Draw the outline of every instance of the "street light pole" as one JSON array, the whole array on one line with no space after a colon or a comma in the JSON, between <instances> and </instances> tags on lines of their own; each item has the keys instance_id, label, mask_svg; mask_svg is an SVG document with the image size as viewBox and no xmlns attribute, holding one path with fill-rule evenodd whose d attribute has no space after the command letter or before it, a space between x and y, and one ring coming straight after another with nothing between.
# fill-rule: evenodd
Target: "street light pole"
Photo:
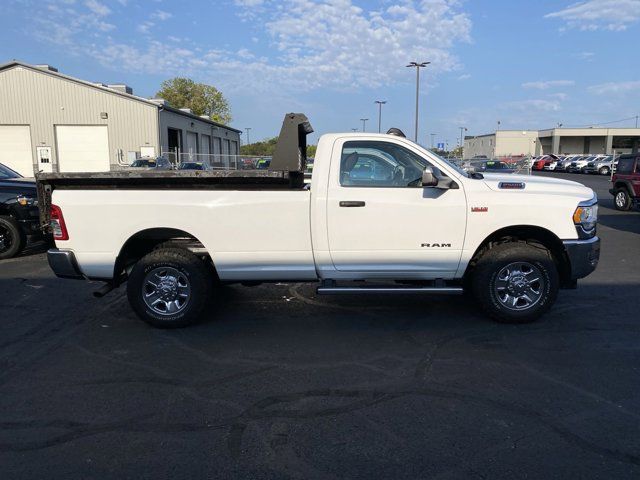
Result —
<instances>
[{"instance_id":1,"label":"street light pole","mask_svg":"<svg viewBox=\"0 0 640 480\"><path fill-rule=\"evenodd\" d=\"M358 130L358 128L352 128L350 129L354 132L357 132Z\"/></svg>"},{"instance_id":2,"label":"street light pole","mask_svg":"<svg viewBox=\"0 0 640 480\"><path fill-rule=\"evenodd\" d=\"M420 68L423 68L432 62L411 62L405 67L412 68L416 68L416 88L415 111L415 131L414 140L417 144L418 138L418 132L419 98L420 72Z\"/></svg>"},{"instance_id":3,"label":"street light pole","mask_svg":"<svg viewBox=\"0 0 640 480\"><path fill-rule=\"evenodd\" d=\"M382 105L386 104L388 102L386 101L376 100L374 103L378 104L379 108L378 123L378 133L381 133L381 117Z\"/></svg>"},{"instance_id":4,"label":"street light pole","mask_svg":"<svg viewBox=\"0 0 640 480\"><path fill-rule=\"evenodd\" d=\"M460 129L460 141L461 155L462 155L464 147L464 141L463 132L467 132L467 128L465 127L459 127Z\"/></svg>"},{"instance_id":5,"label":"street light pole","mask_svg":"<svg viewBox=\"0 0 640 480\"><path fill-rule=\"evenodd\" d=\"M253 127L245 127L245 129L247 133L247 145L251 144L250 143L249 137L249 133L252 128Z\"/></svg>"},{"instance_id":6,"label":"street light pole","mask_svg":"<svg viewBox=\"0 0 640 480\"><path fill-rule=\"evenodd\" d=\"M362 131L365 132L366 130L366 121L370 120L367 118L362 118L360 119L362 122Z\"/></svg>"},{"instance_id":7,"label":"street light pole","mask_svg":"<svg viewBox=\"0 0 640 480\"><path fill-rule=\"evenodd\" d=\"M430 134L431 138L431 149L433 149L434 145L434 139L436 135L436 133L432 133Z\"/></svg>"}]
</instances>

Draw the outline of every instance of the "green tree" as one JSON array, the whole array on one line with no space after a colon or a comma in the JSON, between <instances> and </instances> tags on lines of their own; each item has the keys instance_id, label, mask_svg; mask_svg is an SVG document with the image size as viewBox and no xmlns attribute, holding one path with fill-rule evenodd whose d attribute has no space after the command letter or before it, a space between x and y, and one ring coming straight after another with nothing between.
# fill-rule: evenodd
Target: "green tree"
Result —
<instances>
[{"instance_id":1,"label":"green tree","mask_svg":"<svg viewBox=\"0 0 640 480\"><path fill-rule=\"evenodd\" d=\"M252 156L271 156L274 154L278 138L279 137L273 137L265 140L241 146L240 151L241 155ZM307 145L307 157L314 157L317 146L315 145Z\"/></svg>"},{"instance_id":2,"label":"green tree","mask_svg":"<svg viewBox=\"0 0 640 480\"><path fill-rule=\"evenodd\" d=\"M190 108L193 113L197 115L207 115L211 120L227 125L231 120L231 116L229 104L220 91L215 87L201 83L197 83L187 78L177 77L162 82L160 89L156 94L156 97L165 99L173 108Z\"/></svg>"}]
</instances>

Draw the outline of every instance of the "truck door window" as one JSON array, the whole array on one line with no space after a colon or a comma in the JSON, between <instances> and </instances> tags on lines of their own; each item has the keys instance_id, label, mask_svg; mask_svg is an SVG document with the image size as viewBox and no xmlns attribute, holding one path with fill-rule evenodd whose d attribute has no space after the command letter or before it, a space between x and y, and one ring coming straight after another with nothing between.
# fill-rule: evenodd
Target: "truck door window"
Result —
<instances>
[{"instance_id":1,"label":"truck door window","mask_svg":"<svg viewBox=\"0 0 640 480\"><path fill-rule=\"evenodd\" d=\"M422 177L422 172L429 163L426 159L399 145L387 142L377 141L349 141L344 143L342 151L340 170L340 185L347 187L405 187L418 186Z\"/></svg>"}]
</instances>

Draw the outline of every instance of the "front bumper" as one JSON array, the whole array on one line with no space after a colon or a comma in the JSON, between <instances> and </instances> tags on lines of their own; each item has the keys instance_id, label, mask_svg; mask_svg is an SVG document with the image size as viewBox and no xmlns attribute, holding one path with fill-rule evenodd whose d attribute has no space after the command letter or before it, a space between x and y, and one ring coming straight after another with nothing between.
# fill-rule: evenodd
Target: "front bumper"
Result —
<instances>
[{"instance_id":1,"label":"front bumper","mask_svg":"<svg viewBox=\"0 0 640 480\"><path fill-rule=\"evenodd\" d=\"M587 240L567 240L563 241L564 246L571 266L571 280L575 280L586 277L596 269L600 255L600 240L597 236Z\"/></svg>"},{"instance_id":2,"label":"front bumper","mask_svg":"<svg viewBox=\"0 0 640 480\"><path fill-rule=\"evenodd\" d=\"M56 248L47 250L47 256L48 262L55 275L61 278L74 279L84 279L84 276L80 270L75 257L72 251L64 250L60 250Z\"/></svg>"}]
</instances>

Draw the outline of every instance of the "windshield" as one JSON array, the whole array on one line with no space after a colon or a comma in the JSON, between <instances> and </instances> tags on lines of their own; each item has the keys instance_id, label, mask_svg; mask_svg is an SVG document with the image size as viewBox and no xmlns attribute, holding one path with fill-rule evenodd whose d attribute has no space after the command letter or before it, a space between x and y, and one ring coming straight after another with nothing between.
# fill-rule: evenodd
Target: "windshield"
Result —
<instances>
[{"instance_id":1,"label":"windshield","mask_svg":"<svg viewBox=\"0 0 640 480\"><path fill-rule=\"evenodd\" d=\"M5 179L22 178L22 176L21 175L2 164L0 164L0 179Z\"/></svg>"}]
</instances>

